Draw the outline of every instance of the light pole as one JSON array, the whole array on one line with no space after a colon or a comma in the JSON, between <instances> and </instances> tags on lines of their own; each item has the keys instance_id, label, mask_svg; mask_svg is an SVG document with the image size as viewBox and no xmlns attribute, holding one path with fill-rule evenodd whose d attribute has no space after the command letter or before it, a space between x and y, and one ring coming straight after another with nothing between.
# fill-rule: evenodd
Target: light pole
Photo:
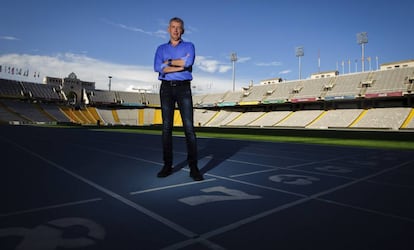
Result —
<instances>
[{"instance_id":1,"label":"light pole","mask_svg":"<svg viewBox=\"0 0 414 250\"><path fill-rule=\"evenodd\" d=\"M232 54L231 52L231 58L230 58L232 63L233 69L233 93L235 90L235 63L237 60L237 55L234 51Z\"/></svg>"},{"instance_id":2,"label":"light pole","mask_svg":"<svg viewBox=\"0 0 414 250\"><path fill-rule=\"evenodd\" d=\"M109 85L108 83L109 91L111 91L111 82L112 76L108 76L109 80Z\"/></svg>"},{"instance_id":3,"label":"light pole","mask_svg":"<svg viewBox=\"0 0 414 250\"><path fill-rule=\"evenodd\" d=\"M296 57L298 57L299 61L299 81L301 78L301 57L304 56L304 51L303 47L297 47L296 50Z\"/></svg>"},{"instance_id":4,"label":"light pole","mask_svg":"<svg viewBox=\"0 0 414 250\"><path fill-rule=\"evenodd\" d=\"M355 59L355 74L357 71L357 65L358 59Z\"/></svg>"},{"instance_id":5,"label":"light pole","mask_svg":"<svg viewBox=\"0 0 414 250\"><path fill-rule=\"evenodd\" d=\"M361 45L361 63L362 72L366 71L365 70L365 66L364 61L365 61L364 52L365 44L369 42L368 41L367 32L362 32L357 34L357 43Z\"/></svg>"}]
</instances>

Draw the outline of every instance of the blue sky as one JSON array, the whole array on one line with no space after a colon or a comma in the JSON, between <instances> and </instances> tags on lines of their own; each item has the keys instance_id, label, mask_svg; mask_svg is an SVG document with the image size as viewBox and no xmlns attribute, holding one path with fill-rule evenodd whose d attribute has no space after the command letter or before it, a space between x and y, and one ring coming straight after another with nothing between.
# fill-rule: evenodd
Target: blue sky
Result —
<instances>
[{"instance_id":1,"label":"blue sky","mask_svg":"<svg viewBox=\"0 0 414 250\"><path fill-rule=\"evenodd\" d=\"M167 26L170 18L176 16L184 18L186 31L182 39L194 42L196 49L196 64L193 71L195 92L218 92L232 90L232 65L229 54L236 52L239 59L235 64L237 90L250 83L259 84L261 80L278 77L288 80L299 79L299 61L295 54L296 47L303 47L304 55L301 59L301 77L308 78L312 73L339 69L340 74L355 73L355 59L357 70L361 72L361 47L357 42L356 33L367 32L368 42L365 46L365 57L371 57L371 63L365 61L365 70L377 70L377 64L414 59L414 20L412 15L414 1L408 0L384 1L365 1L355 0L341 1L315 0L311 1L303 0L292 1L254 0L165 1L79 0L14 0L2 2L0 10L0 63L3 67L0 77L41 82L44 76L65 77L74 71L81 80L96 82L97 89L108 89L108 75L112 76L112 90L157 89L157 74L153 72L153 60L156 47L168 40ZM3 69L9 66L26 69L32 72L40 72L40 77L12 75Z\"/></svg>"}]
</instances>

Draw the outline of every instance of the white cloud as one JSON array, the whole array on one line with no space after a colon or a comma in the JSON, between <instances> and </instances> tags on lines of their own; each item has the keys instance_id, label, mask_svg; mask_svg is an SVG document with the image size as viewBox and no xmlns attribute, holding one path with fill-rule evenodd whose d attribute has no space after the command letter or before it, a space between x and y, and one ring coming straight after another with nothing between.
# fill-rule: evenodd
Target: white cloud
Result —
<instances>
[{"instance_id":1,"label":"white cloud","mask_svg":"<svg viewBox=\"0 0 414 250\"><path fill-rule=\"evenodd\" d=\"M119 23L115 23L111 21L105 20L102 21L104 22L114 26L124 29L129 31L142 33L148 35L158 37L165 39L166 39L168 34L166 30L148 31L145 30L137 27L128 26L124 24Z\"/></svg>"},{"instance_id":2,"label":"white cloud","mask_svg":"<svg viewBox=\"0 0 414 250\"><path fill-rule=\"evenodd\" d=\"M251 60L251 57L238 57L237 60L238 63L243 63L248 61Z\"/></svg>"},{"instance_id":3,"label":"white cloud","mask_svg":"<svg viewBox=\"0 0 414 250\"><path fill-rule=\"evenodd\" d=\"M274 62L263 63L265 62L257 63L255 64L258 66L281 66L282 64L281 62L273 61Z\"/></svg>"},{"instance_id":4,"label":"white cloud","mask_svg":"<svg viewBox=\"0 0 414 250\"><path fill-rule=\"evenodd\" d=\"M10 54L0 55L0 65L21 68L24 70L29 69L30 73L28 77L7 74L4 71L0 72L0 77L18 80L34 82L41 82L45 76L57 77L62 78L67 77L72 71L76 74L78 78L82 80L95 82L97 89L107 90L109 82L108 76L112 76L111 85L111 90L128 91L136 91L133 89L144 89L156 92L158 91L159 82L157 78L157 73L153 71L152 65L148 66L142 66L118 64L99 60L83 55L68 53L64 53L51 56L21 54ZM194 88L197 92L221 92L231 90L232 86L232 80L226 77L215 76L207 72L225 72L232 67L229 65L222 65L214 60L206 60L202 57L197 60L200 66L205 68L205 72L196 70L193 74L194 78L193 82ZM33 72L40 72L40 78L33 78Z\"/></svg>"},{"instance_id":5,"label":"white cloud","mask_svg":"<svg viewBox=\"0 0 414 250\"><path fill-rule=\"evenodd\" d=\"M11 40L9 41L21 40L13 36L0 36L0 40Z\"/></svg>"},{"instance_id":6,"label":"white cloud","mask_svg":"<svg viewBox=\"0 0 414 250\"><path fill-rule=\"evenodd\" d=\"M153 70L151 66L142 66L115 64L109 62L101 61L82 55L68 53L63 54L58 54L54 56L47 56L20 54L9 54L0 56L0 64L19 68L28 69L32 72L40 72L41 79L25 78L21 78L21 80L34 81L40 81L45 76L58 77L67 77L72 71L82 80L96 82L96 89L108 89L109 80L108 76L112 75L111 86L112 90L126 90L134 86L137 88L151 88L157 84L157 75ZM6 77L4 71L2 77Z\"/></svg>"},{"instance_id":7,"label":"white cloud","mask_svg":"<svg viewBox=\"0 0 414 250\"><path fill-rule=\"evenodd\" d=\"M202 56L197 56L194 65L196 66L201 70L205 72L212 73L217 73L215 72L224 73L232 69L232 66L228 63L223 63L217 60L211 59L206 58L208 57Z\"/></svg>"},{"instance_id":8,"label":"white cloud","mask_svg":"<svg viewBox=\"0 0 414 250\"><path fill-rule=\"evenodd\" d=\"M292 72L291 70L282 70L284 71L280 71L279 74L288 74Z\"/></svg>"}]
</instances>

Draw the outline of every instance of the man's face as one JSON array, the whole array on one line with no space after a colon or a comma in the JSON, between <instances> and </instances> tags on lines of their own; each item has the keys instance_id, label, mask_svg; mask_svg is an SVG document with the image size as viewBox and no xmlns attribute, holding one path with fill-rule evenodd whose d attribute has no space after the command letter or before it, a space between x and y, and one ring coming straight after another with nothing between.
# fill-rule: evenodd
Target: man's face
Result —
<instances>
[{"instance_id":1,"label":"man's face","mask_svg":"<svg viewBox=\"0 0 414 250\"><path fill-rule=\"evenodd\" d=\"M172 40L177 41L181 39L181 36L183 32L182 25L181 23L176 21L172 21L169 26L168 29L168 31Z\"/></svg>"}]
</instances>

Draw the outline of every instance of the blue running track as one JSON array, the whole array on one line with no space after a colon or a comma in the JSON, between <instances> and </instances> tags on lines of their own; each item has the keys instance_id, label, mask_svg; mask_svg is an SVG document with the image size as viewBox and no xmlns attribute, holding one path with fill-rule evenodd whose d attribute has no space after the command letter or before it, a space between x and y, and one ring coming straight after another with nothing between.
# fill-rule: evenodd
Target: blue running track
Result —
<instances>
[{"instance_id":1,"label":"blue running track","mask_svg":"<svg viewBox=\"0 0 414 250\"><path fill-rule=\"evenodd\" d=\"M199 167L204 174L205 181L192 182L186 162L185 138L174 137L175 172L166 178L157 178L156 174L162 166L161 136L95 131L84 128L69 128L63 129L26 126L0 126L1 171L0 180L1 203L0 210L0 249L40 249L44 250L63 249L117 250L148 249L290 249L353 249L383 249L404 250L414 249L414 151L375 149L245 141L199 138Z\"/></svg>"}]
</instances>

